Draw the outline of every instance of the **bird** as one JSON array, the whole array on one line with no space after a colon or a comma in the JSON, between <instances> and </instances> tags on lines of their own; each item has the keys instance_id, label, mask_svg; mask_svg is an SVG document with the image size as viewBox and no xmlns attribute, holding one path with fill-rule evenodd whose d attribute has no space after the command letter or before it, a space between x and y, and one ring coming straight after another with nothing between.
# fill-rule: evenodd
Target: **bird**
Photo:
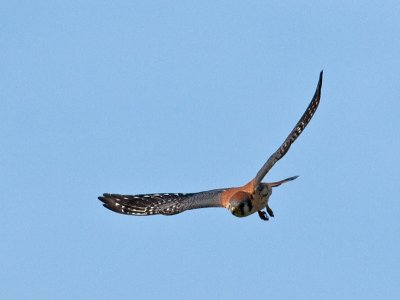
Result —
<instances>
[{"instance_id":1,"label":"bird","mask_svg":"<svg viewBox=\"0 0 400 300\"><path fill-rule=\"evenodd\" d=\"M272 193L272 189L297 178L299 176L293 176L279 181L266 183L261 181L276 163L287 153L291 146L303 131L312 118L317 109L320 102L323 74L321 70L319 77L318 83L313 97L307 108L293 129L281 145L268 159L257 173L255 177L243 186L216 189L194 193L161 193L129 195L105 193L97 198L103 202L104 207L114 212L127 215L141 216L160 215L173 215L181 213L188 210L213 207L220 207L225 208L233 215L237 217L247 217L257 212L261 220L268 221L270 217L274 217L274 213L269 205L269 200Z\"/></svg>"}]
</instances>

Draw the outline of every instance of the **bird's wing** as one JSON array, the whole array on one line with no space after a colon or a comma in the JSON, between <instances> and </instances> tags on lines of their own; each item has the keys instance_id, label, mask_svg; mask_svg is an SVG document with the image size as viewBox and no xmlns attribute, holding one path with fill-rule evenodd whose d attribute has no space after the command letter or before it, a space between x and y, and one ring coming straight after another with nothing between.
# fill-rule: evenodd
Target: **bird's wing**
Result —
<instances>
[{"instance_id":1,"label":"bird's wing","mask_svg":"<svg viewBox=\"0 0 400 300\"><path fill-rule=\"evenodd\" d=\"M320 101L323 73L323 71L321 71L319 78L318 84L314 95L309 105L304 113L293 129L280 147L273 153L262 167L258 172L254 180L256 184L260 183L261 181L277 161L281 159L288 151L291 145L297 138L302 132L310 121L318 107Z\"/></svg>"},{"instance_id":2,"label":"bird's wing","mask_svg":"<svg viewBox=\"0 0 400 300\"><path fill-rule=\"evenodd\" d=\"M224 189L214 190L188 194L178 193L143 194L135 195L130 195L110 194L106 193L97 198L104 203L103 206L115 212L123 214L142 216L159 214L168 215L172 215L180 213L186 210L210 207L222 207L221 198L220 196Z\"/></svg>"}]
</instances>

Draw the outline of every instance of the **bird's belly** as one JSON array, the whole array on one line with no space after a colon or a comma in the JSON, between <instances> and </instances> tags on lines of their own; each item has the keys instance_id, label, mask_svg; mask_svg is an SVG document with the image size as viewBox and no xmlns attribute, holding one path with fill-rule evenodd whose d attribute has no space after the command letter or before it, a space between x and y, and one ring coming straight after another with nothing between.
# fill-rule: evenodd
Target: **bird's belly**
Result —
<instances>
[{"instance_id":1,"label":"bird's belly","mask_svg":"<svg viewBox=\"0 0 400 300\"><path fill-rule=\"evenodd\" d=\"M258 198L253 198L252 204L253 202L253 207L249 213L249 215L261 210L265 208L266 206L266 200L261 198L260 196L260 198L256 197Z\"/></svg>"}]
</instances>

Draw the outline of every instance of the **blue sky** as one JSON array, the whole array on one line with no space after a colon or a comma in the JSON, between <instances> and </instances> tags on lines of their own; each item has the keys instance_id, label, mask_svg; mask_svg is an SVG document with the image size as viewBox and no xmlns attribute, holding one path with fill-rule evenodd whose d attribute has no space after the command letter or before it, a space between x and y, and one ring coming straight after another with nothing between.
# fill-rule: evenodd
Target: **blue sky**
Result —
<instances>
[{"instance_id":1,"label":"blue sky","mask_svg":"<svg viewBox=\"0 0 400 300\"><path fill-rule=\"evenodd\" d=\"M0 233L1 238L0 273L2 299L248 299L398 299L400 295L400 212L399 129L400 5L395 1L178 1L168 3L164 1L2 1L0 5L0 184L1 188ZM283 159L277 163L265 180L273 181L300 174L298 179L274 190L270 203L276 217L266 224L255 215L242 219L233 217L224 208L189 211L175 216L132 217L115 214L103 208L96 197L104 192L124 193L189 192L241 185L250 180L269 156L281 143L304 111L314 91L321 68L325 75L320 107L308 127Z\"/></svg>"}]
</instances>

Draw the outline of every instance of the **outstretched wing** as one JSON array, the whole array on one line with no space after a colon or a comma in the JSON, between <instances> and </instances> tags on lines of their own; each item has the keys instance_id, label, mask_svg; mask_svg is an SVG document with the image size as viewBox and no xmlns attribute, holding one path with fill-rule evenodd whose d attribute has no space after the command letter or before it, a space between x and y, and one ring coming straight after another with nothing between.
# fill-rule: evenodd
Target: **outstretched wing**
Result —
<instances>
[{"instance_id":1,"label":"outstretched wing","mask_svg":"<svg viewBox=\"0 0 400 300\"><path fill-rule=\"evenodd\" d=\"M202 192L186 194L180 193L147 194L131 195L110 194L106 193L97 198L104 203L103 206L115 212L123 214L142 216L159 214L168 215L172 215L180 213L186 210L210 207L222 207L220 196L224 189L220 189Z\"/></svg>"},{"instance_id":2,"label":"outstretched wing","mask_svg":"<svg viewBox=\"0 0 400 300\"><path fill-rule=\"evenodd\" d=\"M305 128L310 121L318 107L320 101L323 73L321 70L320 74L318 84L314 95L309 105L304 113L294 128L290 133L281 146L271 155L267 161L259 171L256 176L254 180L256 184L260 183L261 181L277 161L281 159L288 151L290 147Z\"/></svg>"}]
</instances>

